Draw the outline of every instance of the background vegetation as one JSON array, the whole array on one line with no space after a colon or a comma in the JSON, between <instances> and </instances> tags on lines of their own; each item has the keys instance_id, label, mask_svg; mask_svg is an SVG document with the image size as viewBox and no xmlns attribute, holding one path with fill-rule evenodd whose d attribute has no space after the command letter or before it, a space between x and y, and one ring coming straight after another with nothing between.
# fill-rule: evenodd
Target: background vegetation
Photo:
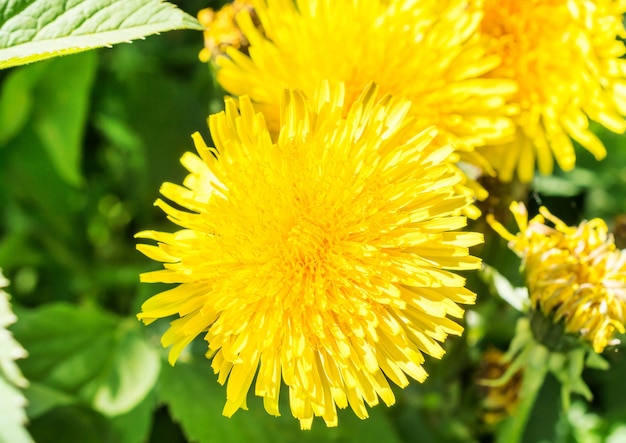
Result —
<instances>
[{"instance_id":1,"label":"background vegetation","mask_svg":"<svg viewBox=\"0 0 626 443\"><path fill-rule=\"evenodd\" d=\"M205 343L195 343L173 368L166 362L166 352L158 343L166 322L144 327L134 318L144 300L165 286L139 284L138 274L159 267L135 251L134 233L145 229L174 230L153 204L162 181L181 182L185 173L178 160L183 152L194 149L189 135L198 129L208 141L207 115L221 108L222 92L214 84L210 68L196 57L203 44L201 32L175 31L132 43L53 59L0 72L0 266L12 285L8 288L18 320L10 329L30 356L18 362L30 385L26 389L28 430L36 442L266 442L452 442L493 441L499 426L486 423L480 389L476 384L483 351L491 347L506 349L513 335L517 313L474 274L468 275L470 287L478 293L477 305L469 309L464 337L448 339L444 360L427 359L428 381L396 391L398 402L393 408L375 407L369 420L361 421L349 410L340 414L340 427L329 429L316 420L312 431L302 432L284 405L282 418L268 417L258 399L250 398L250 411L239 411L231 420L220 415L226 397L203 354ZM604 353L611 366L609 371L589 370L583 374L595 397L590 404L575 396L569 411L562 408L558 381L549 377L542 389L522 440L526 442L626 442L626 359L623 344ZM615 224L616 216L626 213L626 138L599 131L609 150L608 158L599 163L580 149L575 171L537 179L529 189L514 188L535 209L542 203L570 224L599 215L617 227L618 241L624 241L625 222ZM473 252L519 284L518 261L486 225L479 221L473 228L485 231L488 242ZM218 1L178 0L179 7L192 15L206 6L219 7ZM512 188L493 195L499 211Z\"/></svg>"}]
</instances>

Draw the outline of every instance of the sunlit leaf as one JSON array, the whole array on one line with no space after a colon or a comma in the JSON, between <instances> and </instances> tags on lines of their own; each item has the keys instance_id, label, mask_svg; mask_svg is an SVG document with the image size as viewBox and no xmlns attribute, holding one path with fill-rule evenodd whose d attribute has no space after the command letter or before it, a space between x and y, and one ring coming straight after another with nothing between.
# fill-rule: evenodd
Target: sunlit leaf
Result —
<instances>
[{"instance_id":1,"label":"sunlit leaf","mask_svg":"<svg viewBox=\"0 0 626 443\"><path fill-rule=\"evenodd\" d=\"M17 320L10 307L8 294L2 289L9 283L0 272L0 406L0 442L25 443L33 441L24 427L26 420L26 415L24 411L25 399L20 389L27 386L27 381L14 361L27 355L22 347L13 337L7 328Z\"/></svg>"},{"instance_id":2,"label":"sunlit leaf","mask_svg":"<svg viewBox=\"0 0 626 443\"><path fill-rule=\"evenodd\" d=\"M515 287L502 275L494 268L488 265L484 264L479 274L483 280L490 288L495 293L514 308L521 312L527 312L530 306L530 302L527 289L525 288Z\"/></svg>"},{"instance_id":3,"label":"sunlit leaf","mask_svg":"<svg viewBox=\"0 0 626 443\"><path fill-rule=\"evenodd\" d=\"M581 168L577 168L570 172L565 173L560 176L552 175L548 176L538 175L533 178L533 190L545 196L552 196L573 197L582 192L584 188L594 184L595 178L592 172Z\"/></svg>"},{"instance_id":4,"label":"sunlit leaf","mask_svg":"<svg viewBox=\"0 0 626 443\"><path fill-rule=\"evenodd\" d=\"M575 402L569 409L565 411L566 418L570 429L567 429L571 434L572 441L591 443L601 443L606 441L602 435L602 421L601 417L588 411L585 405L581 402Z\"/></svg>"},{"instance_id":5,"label":"sunlit leaf","mask_svg":"<svg viewBox=\"0 0 626 443\"><path fill-rule=\"evenodd\" d=\"M114 416L129 412L145 398L155 385L158 377L160 366L160 358L154 347L146 342L134 319L126 319L118 328L116 332L115 349L113 349L107 365L103 367L100 376L82 390L83 394L92 399L92 403L95 409L109 416Z\"/></svg>"},{"instance_id":6,"label":"sunlit leaf","mask_svg":"<svg viewBox=\"0 0 626 443\"><path fill-rule=\"evenodd\" d=\"M55 56L69 54L129 41L150 35L175 29L202 29L198 21L171 4L157 0L10 0L0 7L0 69L36 61Z\"/></svg>"},{"instance_id":7,"label":"sunlit leaf","mask_svg":"<svg viewBox=\"0 0 626 443\"><path fill-rule=\"evenodd\" d=\"M26 420L24 409L25 400L21 392L14 386L6 381L4 378L0 377L0 406L0 442L23 443L28 443L33 441L25 428Z\"/></svg>"},{"instance_id":8,"label":"sunlit leaf","mask_svg":"<svg viewBox=\"0 0 626 443\"><path fill-rule=\"evenodd\" d=\"M626 441L626 424L619 424L614 427L606 438L605 443L620 443Z\"/></svg>"},{"instance_id":9,"label":"sunlit leaf","mask_svg":"<svg viewBox=\"0 0 626 443\"><path fill-rule=\"evenodd\" d=\"M158 377L160 361L157 352L148 345L138 331L139 326L133 319L123 320L98 309L84 309L64 303L55 303L30 311L25 311L20 315L23 319L15 330L16 335L23 343L31 357L23 363L23 371L31 379L63 393L75 395L103 414L114 416L128 412L141 402L151 391Z\"/></svg>"}]
</instances>

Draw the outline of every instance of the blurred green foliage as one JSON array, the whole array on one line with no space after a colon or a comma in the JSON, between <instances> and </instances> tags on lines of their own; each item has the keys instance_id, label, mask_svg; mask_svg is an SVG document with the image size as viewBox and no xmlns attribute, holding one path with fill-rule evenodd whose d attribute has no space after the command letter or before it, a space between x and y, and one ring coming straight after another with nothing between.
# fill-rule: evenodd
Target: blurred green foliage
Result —
<instances>
[{"instance_id":1,"label":"blurred green foliage","mask_svg":"<svg viewBox=\"0 0 626 443\"><path fill-rule=\"evenodd\" d=\"M476 379L482 352L491 345L505 350L512 338L518 313L474 274L467 274L470 287L478 293L477 304L468 311L465 335L447 341L447 355L441 360L427 359L428 381L397 390L396 406L372 408L369 420L361 421L350 411L341 411L339 427L329 429L316 420L312 431L300 432L297 421L290 416L284 391L283 417L268 417L257 398L250 398L250 409L227 419L220 414L226 396L203 353L203 343L192 344L175 367L169 366L158 341L167 324L157 322L146 329L134 318L142 302L162 288L158 285L139 285L138 274L159 267L135 251L133 234L144 229L173 230L160 211L151 206L163 181L181 182L185 172L178 162L182 153L193 148L189 134L197 130L209 141L206 117L221 107L223 93L215 85L209 67L196 59L203 42L200 32L177 31L129 44L55 59L0 72L0 266L12 284L9 289L18 321L11 329L30 356L18 362L30 384L26 390L29 431L36 442L297 442L422 442L493 442L500 427L484 422ZM563 411L558 381L549 377L540 392L522 441L529 442L626 442L626 360L623 347L613 347L604 354L612 367L609 371L589 370L583 374L594 396L590 404L575 396L572 408ZM542 203L567 222L599 216L610 222L626 210L626 138L598 130L609 151L607 159L599 163L579 149L579 166L573 171L540 178L521 193L535 210ZM486 244L473 251L514 283L520 283L519 261L481 220L471 226L487 235ZM206 6L218 7L220 2L179 1L179 7L193 15Z\"/></svg>"}]
</instances>

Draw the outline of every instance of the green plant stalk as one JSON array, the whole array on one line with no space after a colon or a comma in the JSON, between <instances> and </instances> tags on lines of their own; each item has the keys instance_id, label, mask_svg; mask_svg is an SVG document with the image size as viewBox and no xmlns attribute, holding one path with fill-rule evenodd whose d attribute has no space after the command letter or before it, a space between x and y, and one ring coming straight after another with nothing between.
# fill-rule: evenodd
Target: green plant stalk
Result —
<instances>
[{"instance_id":1,"label":"green plant stalk","mask_svg":"<svg viewBox=\"0 0 626 443\"><path fill-rule=\"evenodd\" d=\"M517 443L521 441L529 418L534 406L537 397L549 370L548 363L550 353L547 348L533 340L526 345L531 347L528 353L522 353L527 355L527 363L524 368L524 372L522 384L520 390L520 402L514 414L505 421L499 429L496 438L496 443Z\"/></svg>"}]
</instances>

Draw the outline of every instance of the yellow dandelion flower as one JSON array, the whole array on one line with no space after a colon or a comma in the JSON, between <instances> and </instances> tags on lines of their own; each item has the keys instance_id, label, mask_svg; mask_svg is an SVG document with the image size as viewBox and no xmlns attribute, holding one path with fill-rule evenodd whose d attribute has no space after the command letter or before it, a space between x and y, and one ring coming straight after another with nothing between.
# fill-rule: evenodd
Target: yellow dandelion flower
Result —
<instances>
[{"instance_id":1,"label":"yellow dandelion flower","mask_svg":"<svg viewBox=\"0 0 626 443\"><path fill-rule=\"evenodd\" d=\"M542 207L539 214L529 221L524 204L514 203L510 206L521 232L514 236L491 217L487 218L493 228L509 241L509 247L522 257L532 306L555 323L563 322L565 333L576 334L591 344L595 352L600 353L610 344L615 344L614 336L616 332L626 333L626 251L617 249L604 221L600 219L582 222L579 226L569 227ZM546 225L546 219L553 223L554 227Z\"/></svg>"},{"instance_id":2,"label":"yellow dandelion flower","mask_svg":"<svg viewBox=\"0 0 626 443\"><path fill-rule=\"evenodd\" d=\"M465 225L465 217L457 215L471 200L454 192L462 174L445 160L452 148L433 146L434 129L419 132L413 119L408 116L409 101L380 95L371 84L353 104L347 104L344 88L332 89L325 82L311 101L299 91L285 90L281 108L281 127L277 142L273 142L262 114L254 112L250 98L226 99L226 111L209 117L209 125L216 148L208 148L198 133L192 136L200 157L187 152L180 160L190 173L182 186L165 183L160 192L183 210L157 200L170 219L184 229L174 233L147 231L136 236L157 241L159 246L141 245L137 248L150 258L163 262L165 269L141 275L144 282L180 283L175 287L146 301L139 316L146 324L163 317L178 315L162 338L163 346L171 346L170 363L200 333L208 343L208 356L221 384L227 383L227 398L223 413L228 416L245 407L247 394L256 375L254 393L263 398L266 412L278 416L281 379L288 388L291 411L305 429L311 427L314 416L321 416L329 427L337 424L336 407L351 407L360 418L368 417L366 405L377 405L379 396L388 406L395 402L389 382L405 387L409 377L423 382L426 375L423 353L439 358L445 353L440 344L448 334L460 334L463 328L447 316L460 318L464 313L459 304L473 303L475 295L464 287L465 279L449 270L475 269L481 260L469 255L467 248L482 241L482 234L455 231Z\"/></svg>"},{"instance_id":3,"label":"yellow dandelion flower","mask_svg":"<svg viewBox=\"0 0 626 443\"><path fill-rule=\"evenodd\" d=\"M227 3L217 12L210 8L201 9L198 14L198 21L205 27L204 34L204 40L205 48L202 49L199 55L200 60L204 62L208 62L217 58L217 56L225 53L227 47L233 47L240 50L246 50L248 42L236 23L236 17L242 10L253 11L252 0L235 0L231 3Z\"/></svg>"},{"instance_id":4,"label":"yellow dandelion flower","mask_svg":"<svg viewBox=\"0 0 626 443\"><path fill-rule=\"evenodd\" d=\"M514 81L480 78L499 64L499 56L486 54L476 31L481 19L480 2L465 0L436 0L425 1L403 0L258 0L254 4L262 31L245 12L237 18L242 31L250 43L249 55L233 49L226 50L228 56L218 58L217 80L232 95L249 95L256 108L263 112L271 129L276 131L279 118L279 103L283 88L297 88L310 95L322 80L345 83L347 103L352 103L370 81L377 83L383 92L408 97L413 103L412 111L422 128L436 124L443 143L452 143L458 151L467 151L478 145L512 136L515 129L506 114L513 111L505 105L506 99L515 89ZM483 159L481 167L490 168ZM481 161L472 157L470 161Z\"/></svg>"},{"instance_id":5,"label":"yellow dandelion flower","mask_svg":"<svg viewBox=\"0 0 626 443\"><path fill-rule=\"evenodd\" d=\"M575 153L572 138L600 160L606 155L605 147L589 128L589 119L595 121L614 132L621 133L626 129L626 122L622 117L626 112L626 60L621 58L625 52L625 46L617 37L626 37L622 17L626 9L626 1L615 0L485 0L485 15L480 27L491 53L502 57L502 64L487 76L514 79L520 87L512 100L519 108L520 112L515 118L517 134L511 142L481 150L492 162L502 181L509 181L516 174L522 182L529 182L533 177L536 164L541 174L551 174L555 160L562 170L571 170L575 164Z\"/></svg>"}]
</instances>

